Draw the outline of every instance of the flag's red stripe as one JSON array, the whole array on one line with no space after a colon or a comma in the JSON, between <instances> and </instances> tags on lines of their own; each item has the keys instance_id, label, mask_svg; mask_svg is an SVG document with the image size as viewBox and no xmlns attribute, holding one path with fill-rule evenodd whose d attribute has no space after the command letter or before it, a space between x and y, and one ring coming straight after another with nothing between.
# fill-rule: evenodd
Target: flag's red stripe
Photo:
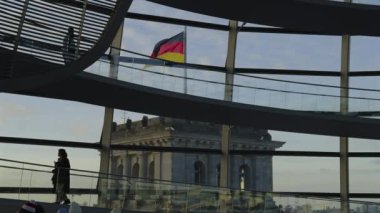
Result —
<instances>
[{"instance_id":1,"label":"flag's red stripe","mask_svg":"<svg viewBox=\"0 0 380 213\"><path fill-rule=\"evenodd\" d=\"M184 54L184 44L185 43L176 41L174 42L170 41L166 43L165 43L160 46L160 49L156 57L157 57L162 54L169 52L180 53L180 54Z\"/></svg>"}]
</instances>

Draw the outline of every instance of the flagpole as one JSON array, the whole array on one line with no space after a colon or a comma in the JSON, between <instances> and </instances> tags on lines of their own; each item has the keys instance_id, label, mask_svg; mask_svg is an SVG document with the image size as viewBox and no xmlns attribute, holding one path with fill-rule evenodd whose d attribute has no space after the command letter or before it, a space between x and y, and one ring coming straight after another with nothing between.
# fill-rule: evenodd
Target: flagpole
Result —
<instances>
[{"instance_id":1,"label":"flagpole","mask_svg":"<svg viewBox=\"0 0 380 213\"><path fill-rule=\"evenodd\" d=\"M185 24L184 29L184 63L187 63L187 27ZM187 69L185 66L184 71L184 94L187 94Z\"/></svg>"}]
</instances>

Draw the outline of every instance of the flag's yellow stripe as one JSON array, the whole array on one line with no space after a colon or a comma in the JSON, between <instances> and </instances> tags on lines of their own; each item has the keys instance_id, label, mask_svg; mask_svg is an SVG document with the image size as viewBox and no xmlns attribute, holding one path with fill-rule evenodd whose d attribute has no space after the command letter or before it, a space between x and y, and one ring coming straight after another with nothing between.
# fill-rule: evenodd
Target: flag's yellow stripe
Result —
<instances>
[{"instance_id":1,"label":"flag's yellow stripe","mask_svg":"<svg viewBox=\"0 0 380 213\"><path fill-rule=\"evenodd\" d=\"M166 60L180 63L184 63L184 54L172 52L168 52L158 56L157 58Z\"/></svg>"}]
</instances>

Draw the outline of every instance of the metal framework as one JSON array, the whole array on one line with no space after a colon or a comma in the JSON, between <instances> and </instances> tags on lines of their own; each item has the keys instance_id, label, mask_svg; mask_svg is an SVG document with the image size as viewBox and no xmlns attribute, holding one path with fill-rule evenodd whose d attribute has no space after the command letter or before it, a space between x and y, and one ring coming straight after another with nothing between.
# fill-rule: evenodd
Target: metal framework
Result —
<instances>
[{"instance_id":1,"label":"metal framework","mask_svg":"<svg viewBox=\"0 0 380 213\"><path fill-rule=\"evenodd\" d=\"M100 3L96 1L88 0L81 1L67 0L17 1L4 0L0 6L1 11L0 20L2 24L0 27L0 36L1 40L0 49L1 54L5 55L11 61L11 65L0 71L8 73L4 77L0 79L0 91L11 91L32 88L64 79L83 70L95 62L105 51L109 46L118 29L118 26L124 19L132 0L112 0ZM64 47L69 40L76 41L75 46L76 51L71 53L69 49L74 47ZM68 29L71 27L75 33L70 34ZM33 72L32 73L29 66L34 66ZM4 64L3 60L0 66L4 68Z\"/></svg>"},{"instance_id":2,"label":"metal framework","mask_svg":"<svg viewBox=\"0 0 380 213\"><path fill-rule=\"evenodd\" d=\"M64 85L73 81L63 81L68 76L81 71L99 57L101 52L108 46L120 25L114 26L108 22L116 20L122 21L124 17L144 20L186 25L219 30L230 30L230 39L235 40L235 44L231 41L225 70L228 76L235 73L281 74L290 75L329 76L342 77L342 97L348 97L348 74L353 77L372 76L380 76L380 71L354 72L349 72L349 36L344 36L342 46L342 72L328 72L300 70L250 69L234 68L234 51L236 50L237 22L227 26L139 14L111 13L111 8L116 9L118 4L97 6L93 1L50 0L40 1L46 9L51 4L55 13L61 8L67 14L51 22L51 28L41 29L47 25L46 19L54 15L49 13L44 17L35 1L24 0L14 5L17 12L6 12L4 5L11 6L10 1L5 0L6 4L0 6L0 10L4 15L0 19L9 18L10 22L0 26L0 31L2 42L2 51L16 51L14 56L29 60L33 59L24 55L33 55L33 58L48 65L56 64L48 67L52 67L66 73L61 56L62 52L59 48L62 35L68 25L58 26L70 11L76 14L69 23L78 23L79 34L77 44L77 51L78 66L70 65L66 75L44 74L40 83L60 79ZM308 192L303 195L314 196L341 197L344 211L350 209L347 202L351 198L380 198L380 194L362 193L349 193L348 186L348 157L380 157L380 153L374 152L361 152L353 153L348 151L348 145L347 136L341 139L341 152L312 152L290 151L257 151L229 150L228 144L229 132L228 126L223 129L223 150L215 150L192 148L128 146L107 144L107 152L114 150L136 150L143 151L201 153L219 154L227 157L225 166L228 164L228 155L253 155L324 157L341 158L341 193L318 193ZM359 126L368 125L366 130L361 130L354 134L346 129L342 129L333 134L340 135L379 138L375 131L380 122L354 118L355 119L330 116L319 116L278 111L267 112L266 110L261 109L250 115L255 118L261 113L266 113L262 120L269 114L273 116L280 116L279 120L296 116L300 120L314 124L314 128L303 130L313 134L321 130L315 129L335 122L332 126L347 125L354 129ZM82 148L101 149L104 144L96 143L73 142L2 137L0 140L5 143L75 147ZM45 97L57 97L68 100L79 100L84 102L101 104L96 98L89 96L84 99L82 98L90 93L81 93L76 96L69 96L70 90L65 93L53 87L47 87L39 90L23 92L16 92ZM118 82L97 78L85 74L74 79L74 84L73 91L78 90L78 86L84 82L95 81L94 87L107 85L111 91L120 88L134 90L136 94L148 93L146 88L140 86L139 90L122 85ZM340 33L321 30L316 32L291 30L279 28L266 28L244 27L239 31L248 32L273 33L335 35ZM196 102L200 100L179 97L174 94L165 96L159 92L151 92L151 95L175 100L182 105L191 101ZM24 88L19 85L34 78L27 77L21 81L14 81L4 80L4 90ZM342 98L341 113L346 114L348 110L347 98ZM281 121L277 127L264 122L263 127L270 127L281 130L296 130L294 129L279 129L285 125ZM212 121L234 124L241 124L236 121L224 120L214 116ZM232 120L244 118L246 114L231 114ZM226 100L231 102L232 98L231 88L227 90ZM246 109L246 107L226 105L233 110ZM219 107L223 104L217 105L206 102L200 102L201 105L208 104L212 107ZM108 119L105 123L105 127L109 125L112 113L108 113ZM126 102L115 103L115 107L121 108ZM129 7L130 2L125 1L120 8ZM109 126L103 131L109 133L103 137L111 136ZM0 188L0 192L11 192L9 188ZM31 48L36 46L40 48L45 47L44 52ZM323 133L332 134L327 125ZM233 82L233 78L226 77L227 84ZM45 189L34 189L35 193L44 192ZM79 189L78 192L89 193L95 192ZM137 104L131 109L136 109L142 106ZM148 109L141 109L143 111L157 113ZM200 119L205 115L201 113L196 118ZM187 114L188 118L194 118L193 114ZM43 43L39 40L48 35ZM85 57L86 53L92 52L89 57ZM17 76L17 73L13 72L10 76ZM227 181L222 181L223 185L227 186ZM222 173L226 173L227 169L222 169ZM91 25L86 17L92 20ZM211 117L205 117L209 122ZM33 35L36 30L40 32ZM377 31L371 33L377 35ZM56 85L62 88L61 84ZM40 19L35 19L41 15Z\"/></svg>"}]
</instances>

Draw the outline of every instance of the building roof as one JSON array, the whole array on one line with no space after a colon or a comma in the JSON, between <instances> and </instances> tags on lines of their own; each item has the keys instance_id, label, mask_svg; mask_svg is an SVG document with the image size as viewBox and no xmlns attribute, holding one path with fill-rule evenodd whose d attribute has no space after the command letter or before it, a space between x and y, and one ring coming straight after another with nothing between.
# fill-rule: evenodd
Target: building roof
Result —
<instances>
[{"instance_id":1,"label":"building roof","mask_svg":"<svg viewBox=\"0 0 380 213\"><path fill-rule=\"evenodd\" d=\"M113 144L145 145L158 146L170 146L211 148L220 149L221 133L221 125L212 123L185 120L165 117L148 118L146 127L143 126L142 121L143 120L131 122L130 127L127 128L128 124L121 124L117 125L115 130L112 135ZM231 142L234 149L239 149L239 148L256 150L259 149L266 149L273 150L282 146L286 142L274 141L272 140L271 136L266 129L257 129L249 127L235 126L231 128Z\"/></svg>"}]
</instances>

